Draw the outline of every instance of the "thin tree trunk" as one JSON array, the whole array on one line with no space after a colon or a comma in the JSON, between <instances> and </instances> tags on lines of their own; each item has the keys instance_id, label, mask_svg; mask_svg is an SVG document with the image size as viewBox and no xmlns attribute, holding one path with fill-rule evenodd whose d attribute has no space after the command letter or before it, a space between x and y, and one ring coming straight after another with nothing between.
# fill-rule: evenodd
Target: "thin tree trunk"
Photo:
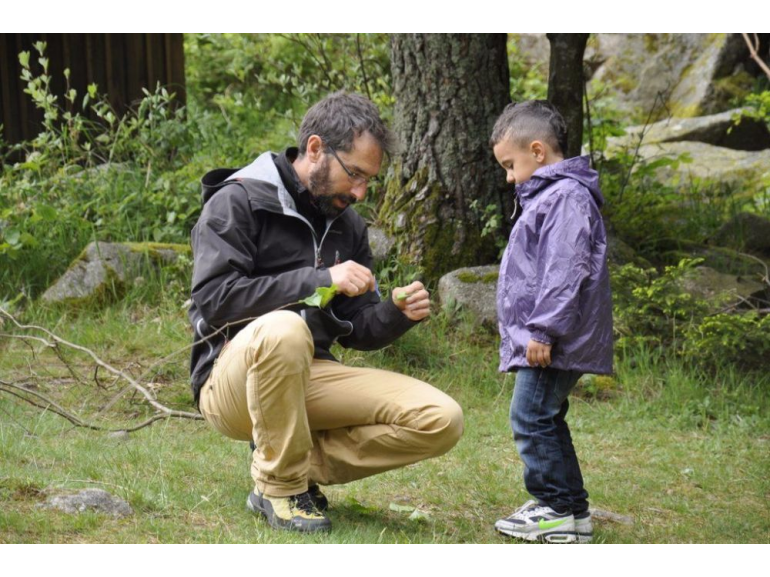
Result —
<instances>
[{"instance_id":1,"label":"thin tree trunk","mask_svg":"<svg viewBox=\"0 0 770 577\"><path fill-rule=\"evenodd\" d=\"M551 45L548 90L548 100L559 109L567 124L568 130L568 149L565 153L565 158L576 156L580 154L582 144L583 122L583 86L584 82L583 65L583 60L585 49L589 34L566 34L548 33L547 37Z\"/></svg>"}]
</instances>

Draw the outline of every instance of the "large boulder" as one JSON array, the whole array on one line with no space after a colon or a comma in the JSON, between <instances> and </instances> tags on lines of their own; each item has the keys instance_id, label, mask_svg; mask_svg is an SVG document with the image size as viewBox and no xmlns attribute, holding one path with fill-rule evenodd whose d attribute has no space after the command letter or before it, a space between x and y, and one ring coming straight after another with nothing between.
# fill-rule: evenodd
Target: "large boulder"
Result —
<instances>
[{"instance_id":1,"label":"large boulder","mask_svg":"<svg viewBox=\"0 0 770 577\"><path fill-rule=\"evenodd\" d=\"M760 282L743 277L719 272L711 267L701 266L688 271L681 281L682 289L699 298L726 304L738 304L742 302L749 301L753 298L763 298L768 287Z\"/></svg>"},{"instance_id":2,"label":"large boulder","mask_svg":"<svg viewBox=\"0 0 770 577\"><path fill-rule=\"evenodd\" d=\"M496 303L497 280L499 275L499 265L461 268L445 275L440 279L438 287L439 299L444 309L449 312L453 312L459 309L467 312L480 324L493 328L497 328Z\"/></svg>"},{"instance_id":3,"label":"large boulder","mask_svg":"<svg viewBox=\"0 0 770 577\"><path fill-rule=\"evenodd\" d=\"M684 141L695 141L738 150L758 151L770 148L770 132L766 123L760 120L751 118L740 118L741 110L737 109L713 115L690 118L670 118L645 126L634 126L626 128L624 136L607 139L607 147L610 152L620 149L635 149L641 143L645 145L660 143ZM741 120L736 124L736 118Z\"/></svg>"},{"instance_id":4,"label":"large boulder","mask_svg":"<svg viewBox=\"0 0 770 577\"><path fill-rule=\"evenodd\" d=\"M58 303L76 305L103 299L124 289L147 271L148 266L161 266L170 264L176 261L180 254L190 255L190 247L186 245L151 243L115 243L93 242L86 247L65 272L41 297L46 303Z\"/></svg>"},{"instance_id":5,"label":"large boulder","mask_svg":"<svg viewBox=\"0 0 770 577\"><path fill-rule=\"evenodd\" d=\"M693 34L650 33L646 34L591 34L585 51L584 64L591 82L596 86L610 84L614 103L622 110L644 117L654 108L654 120L671 113L679 117L689 117L716 113L727 109L730 102L752 91L755 80L756 68L751 61L748 49L740 34ZM546 77L549 68L550 46L545 34L512 34L512 53L527 65L542 70Z\"/></svg>"},{"instance_id":6,"label":"large boulder","mask_svg":"<svg viewBox=\"0 0 770 577\"><path fill-rule=\"evenodd\" d=\"M695 180L709 180L741 187L749 186L770 173L770 149L756 152L729 149L700 142L663 142L641 146L638 151L639 158L649 162L662 158L689 158L690 162L681 162L676 166L665 166L657 169L656 178L662 182L687 185Z\"/></svg>"},{"instance_id":7,"label":"large boulder","mask_svg":"<svg viewBox=\"0 0 770 577\"><path fill-rule=\"evenodd\" d=\"M617 89L618 103L621 108L634 113L648 114L655 106L658 118L668 111L679 117L689 117L724 111L731 100L751 90L754 78L743 69L749 62L748 50L740 34L594 34L589 39L585 58L590 68L597 69L591 81L607 83Z\"/></svg>"}]
</instances>

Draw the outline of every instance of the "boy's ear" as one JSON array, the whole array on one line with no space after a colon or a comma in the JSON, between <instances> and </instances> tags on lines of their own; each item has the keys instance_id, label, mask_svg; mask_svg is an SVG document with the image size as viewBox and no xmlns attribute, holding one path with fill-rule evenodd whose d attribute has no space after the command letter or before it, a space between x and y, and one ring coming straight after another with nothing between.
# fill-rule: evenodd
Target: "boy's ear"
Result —
<instances>
[{"instance_id":1,"label":"boy's ear","mask_svg":"<svg viewBox=\"0 0 770 577\"><path fill-rule=\"evenodd\" d=\"M530 150L537 163L542 163L545 161L546 153L546 149L544 144L538 140L534 140L530 145Z\"/></svg>"}]
</instances>

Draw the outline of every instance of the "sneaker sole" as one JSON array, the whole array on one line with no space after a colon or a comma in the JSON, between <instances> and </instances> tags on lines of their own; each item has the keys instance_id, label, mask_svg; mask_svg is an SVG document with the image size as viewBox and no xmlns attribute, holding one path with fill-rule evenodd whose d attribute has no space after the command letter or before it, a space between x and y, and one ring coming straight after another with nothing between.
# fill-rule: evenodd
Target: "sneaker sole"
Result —
<instances>
[{"instance_id":1,"label":"sneaker sole","mask_svg":"<svg viewBox=\"0 0 770 577\"><path fill-rule=\"evenodd\" d=\"M523 533L498 529L499 532L508 536L530 542L542 542L554 544L565 544L578 543L578 537L573 533L556 532L550 533Z\"/></svg>"},{"instance_id":2,"label":"sneaker sole","mask_svg":"<svg viewBox=\"0 0 770 577\"><path fill-rule=\"evenodd\" d=\"M536 531L528 533L519 532L497 524L496 523L495 528L501 534L531 542L540 542L564 544L569 543L575 543L579 542L579 537L577 533L570 531L554 531L550 532Z\"/></svg>"},{"instance_id":3,"label":"sneaker sole","mask_svg":"<svg viewBox=\"0 0 770 577\"><path fill-rule=\"evenodd\" d=\"M580 544L584 544L591 543L593 539L593 534L581 533L576 533L577 538L577 542Z\"/></svg>"}]
</instances>

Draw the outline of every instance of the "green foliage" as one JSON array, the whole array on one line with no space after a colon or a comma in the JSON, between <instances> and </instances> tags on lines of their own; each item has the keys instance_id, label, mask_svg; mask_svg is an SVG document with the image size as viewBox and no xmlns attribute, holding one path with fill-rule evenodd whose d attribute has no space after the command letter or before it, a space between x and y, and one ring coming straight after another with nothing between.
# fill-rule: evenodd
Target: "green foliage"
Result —
<instances>
[{"instance_id":1,"label":"green foliage","mask_svg":"<svg viewBox=\"0 0 770 577\"><path fill-rule=\"evenodd\" d=\"M512 100L516 102L537 99L543 99L547 97L548 86L547 79L548 73L547 66L541 66L528 61L527 57L521 50L516 35L509 35L507 46L508 59L510 78L510 92Z\"/></svg>"},{"instance_id":2,"label":"green foliage","mask_svg":"<svg viewBox=\"0 0 770 577\"><path fill-rule=\"evenodd\" d=\"M687 335L688 339L683 343L683 354L698 364L713 369L728 364L734 365L744 371L767 371L767 360L770 356L770 315L761 315L755 311L748 311L741 314L718 314L706 317L698 324L689 329Z\"/></svg>"},{"instance_id":3,"label":"green foliage","mask_svg":"<svg viewBox=\"0 0 770 577\"><path fill-rule=\"evenodd\" d=\"M421 277L421 272L417 266L395 256L390 256L386 261L379 263L375 269L375 275L380 291L384 288L391 290L396 287L402 287L410 284ZM385 297L389 297L389 292L386 291Z\"/></svg>"},{"instance_id":4,"label":"green foliage","mask_svg":"<svg viewBox=\"0 0 770 577\"><path fill-rule=\"evenodd\" d=\"M4 193L0 199L0 265L0 295L12 296L21 292L34 295L41 291L55 275L60 274L88 240L185 241L198 207L197 196L184 194L196 187L179 179L175 171L184 172L195 142L195 130L185 120L185 108L176 104L175 95L160 87L153 92L144 90L145 96L134 109L119 117L93 83L82 97L68 86L63 98L52 93L44 42L35 45L36 63L29 52L19 56L26 93L43 113L42 129L32 140L9 147L8 154L24 156L21 162L4 165L0 185ZM69 81L69 70L64 70L65 79Z\"/></svg>"},{"instance_id":5,"label":"green foliage","mask_svg":"<svg viewBox=\"0 0 770 577\"><path fill-rule=\"evenodd\" d=\"M387 36L383 34L201 34L186 36L187 78L191 90L207 108L223 108L229 112L245 107L261 114L269 114L276 111L280 114L295 113L303 114L307 107L330 92L343 89L359 92L371 97L379 106L388 108L392 103Z\"/></svg>"},{"instance_id":6,"label":"green foliage","mask_svg":"<svg viewBox=\"0 0 770 577\"><path fill-rule=\"evenodd\" d=\"M470 203L469 207L477 216L482 225L481 237L493 236L495 240L495 245L498 250L498 259L502 258L507 242L507 238L501 233L502 227L502 209L496 204L492 203L485 206L481 207L479 200L475 199Z\"/></svg>"},{"instance_id":7,"label":"green foliage","mask_svg":"<svg viewBox=\"0 0 770 577\"><path fill-rule=\"evenodd\" d=\"M682 259L677 266L667 266L662 274L653 269L644 269L629 264L614 270L611 276L612 282L615 330L618 336L617 345L622 356L643 347L649 350L659 348L672 358L679 356L690 361L696 366L712 372L724 366L732 366L745 372L764 370L770 349L770 318L755 311L746 311L737 314L713 313L718 302L710 302L694 296L683 289L682 281L689 271L701 263L702 259Z\"/></svg>"},{"instance_id":8,"label":"green foliage","mask_svg":"<svg viewBox=\"0 0 770 577\"><path fill-rule=\"evenodd\" d=\"M737 126L743 118L749 118L764 121L770 129L770 90L764 90L747 95L743 103L744 108L738 113L734 114L733 121Z\"/></svg>"}]
</instances>

